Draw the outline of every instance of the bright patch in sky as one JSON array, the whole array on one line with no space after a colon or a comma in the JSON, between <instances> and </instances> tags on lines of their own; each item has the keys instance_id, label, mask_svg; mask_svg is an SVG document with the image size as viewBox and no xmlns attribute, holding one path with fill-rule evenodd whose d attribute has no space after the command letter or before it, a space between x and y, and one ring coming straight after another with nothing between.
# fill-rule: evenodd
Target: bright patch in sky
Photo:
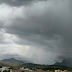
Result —
<instances>
[{"instance_id":1,"label":"bright patch in sky","mask_svg":"<svg viewBox=\"0 0 72 72\"><path fill-rule=\"evenodd\" d=\"M3 4L4 5L0 5L0 19L5 18L7 18L11 12L13 10L11 8Z\"/></svg>"},{"instance_id":2,"label":"bright patch in sky","mask_svg":"<svg viewBox=\"0 0 72 72\"><path fill-rule=\"evenodd\" d=\"M17 17L22 17L22 10L25 8L23 6L19 8L15 7L11 7L7 5L3 4L1 5L0 6L0 20L7 20L8 21L9 18L9 20ZM24 16L23 15L23 17L24 17ZM8 23L8 22L7 22L7 23Z\"/></svg>"}]
</instances>

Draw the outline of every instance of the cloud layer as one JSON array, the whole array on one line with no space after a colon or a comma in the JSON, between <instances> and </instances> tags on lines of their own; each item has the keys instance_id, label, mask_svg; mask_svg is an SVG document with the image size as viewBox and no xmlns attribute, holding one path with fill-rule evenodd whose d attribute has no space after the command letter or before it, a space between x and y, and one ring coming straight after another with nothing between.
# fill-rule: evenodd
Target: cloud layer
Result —
<instances>
[{"instance_id":1,"label":"cloud layer","mask_svg":"<svg viewBox=\"0 0 72 72\"><path fill-rule=\"evenodd\" d=\"M36 2L40 1L44 1L42 0L9 0L11 1L7 0L0 0L0 4L6 4L10 6L15 7L25 6L29 6ZM45 0L45 1L46 1L47 0Z\"/></svg>"},{"instance_id":2,"label":"cloud layer","mask_svg":"<svg viewBox=\"0 0 72 72\"><path fill-rule=\"evenodd\" d=\"M20 54L23 58L24 59L31 61L35 63L46 64L52 64L57 61L59 61L65 58L71 58L71 54L72 46L71 41L72 43L72 32L71 34L72 28L72 10L71 5L72 1L70 0L44 0L46 1L40 0L19 0L9 0L11 1L5 0L7 1L2 0L1 2L0 0L0 8L2 12L0 12L1 17L0 18L0 48L1 54L2 56L3 54L3 58L1 57L2 60L5 56L4 55L5 53L8 57L8 58L13 57L16 57L17 54L17 58L21 57L19 56ZM7 10L6 13L3 11ZM8 55L9 52L9 56ZM15 56L14 55L15 53Z\"/></svg>"}]
</instances>

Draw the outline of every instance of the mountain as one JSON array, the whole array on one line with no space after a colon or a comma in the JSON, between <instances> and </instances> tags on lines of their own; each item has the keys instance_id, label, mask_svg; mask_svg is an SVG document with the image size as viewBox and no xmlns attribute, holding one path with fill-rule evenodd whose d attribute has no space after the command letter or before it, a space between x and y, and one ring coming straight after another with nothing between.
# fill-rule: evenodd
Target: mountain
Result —
<instances>
[{"instance_id":1,"label":"mountain","mask_svg":"<svg viewBox=\"0 0 72 72\"><path fill-rule=\"evenodd\" d=\"M23 67L21 66L28 67L46 67L46 65L42 65L38 64L30 63L26 61L23 61L12 58L8 59L4 59L0 61L0 63L3 63L0 65L7 64L5 65L16 66L20 66ZM52 65L55 66L61 66L72 67L72 59L68 58L69 59L65 59L61 62L57 62L54 64ZM48 64L47 66L49 66Z\"/></svg>"},{"instance_id":2,"label":"mountain","mask_svg":"<svg viewBox=\"0 0 72 72\"><path fill-rule=\"evenodd\" d=\"M11 59L5 59L0 61L3 62L22 62L23 64L23 61L17 60L13 58L9 58Z\"/></svg>"},{"instance_id":3,"label":"mountain","mask_svg":"<svg viewBox=\"0 0 72 72\"><path fill-rule=\"evenodd\" d=\"M65 66L67 66L67 62L65 58L62 62L57 62L53 65Z\"/></svg>"},{"instance_id":4,"label":"mountain","mask_svg":"<svg viewBox=\"0 0 72 72\"><path fill-rule=\"evenodd\" d=\"M26 62L26 63L23 61L17 60L13 58L9 59L4 59L0 61L0 67L4 66L8 66L12 68L15 67L23 67L33 69L35 70L36 69L51 70L55 70L58 69L65 70L65 69L72 70L72 68L67 67L65 66L69 66L72 67L72 64L70 59L65 59L61 62L57 62L53 65L43 65L39 64L29 63ZM68 69L68 68L69 68L70 69Z\"/></svg>"},{"instance_id":5,"label":"mountain","mask_svg":"<svg viewBox=\"0 0 72 72\"><path fill-rule=\"evenodd\" d=\"M16 66L20 65L24 63L23 61L17 60L13 58L9 58L11 59L4 59L0 61L2 63L4 63L12 66Z\"/></svg>"},{"instance_id":6,"label":"mountain","mask_svg":"<svg viewBox=\"0 0 72 72\"><path fill-rule=\"evenodd\" d=\"M70 59L65 59L61 62L57 62L53 65L63 66L72 67L72 59L68 58Z\"/></svg>"}]
</instances>

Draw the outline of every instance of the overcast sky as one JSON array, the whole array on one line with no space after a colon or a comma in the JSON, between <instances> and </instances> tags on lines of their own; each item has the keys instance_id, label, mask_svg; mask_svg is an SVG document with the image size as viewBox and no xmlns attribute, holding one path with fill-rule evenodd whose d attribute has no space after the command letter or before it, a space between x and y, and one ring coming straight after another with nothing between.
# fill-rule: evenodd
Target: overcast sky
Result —
<instances>
[{"instance_id":1,"label":"overcast sky","mask_svg":"<svg viewBox=\"0 0 72 72\"><path fill-rule=\"evenodd\" d=\"M0 60L8 58L15 58L17 59L24 60L35 63L40 64L53 64L58 61L61 61L66 58L71 58L72 56L72 0L0 0Z\"/></svg>"}]
</instances>

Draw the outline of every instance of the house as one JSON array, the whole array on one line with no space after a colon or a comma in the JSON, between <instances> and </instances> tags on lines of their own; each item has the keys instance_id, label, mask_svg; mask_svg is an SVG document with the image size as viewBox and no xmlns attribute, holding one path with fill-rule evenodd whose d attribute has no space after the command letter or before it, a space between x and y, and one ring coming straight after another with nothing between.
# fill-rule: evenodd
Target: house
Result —
<instances>
[{"instance_id":1,"label":"house","mask_svg":"<svg viewBox=\"0 0 72 72\"><path fill-rule=\"evenodd\" d=\"M24 67L23 67L21 68L20 69L20 70L24 70Z\"/></svg>"},{"instance_id":2,"label":"house","mask_svg":"<svg viewBox=\"0 0 72 72\"><path fill-rule=\"evenodd\" d=\"M23 72L19 69L14 70L10 69L10 72Z\"/></svg>"},{"instance_id":3,"label":"house","mask_svg":"<svg viewBox=\"0 0 72 72\"><path fill-rule=\"evenodd\" d=\"M24 71L28 71L31 70L27 68L25 69L24 70Z\"/></svg>"}]
</instances>

